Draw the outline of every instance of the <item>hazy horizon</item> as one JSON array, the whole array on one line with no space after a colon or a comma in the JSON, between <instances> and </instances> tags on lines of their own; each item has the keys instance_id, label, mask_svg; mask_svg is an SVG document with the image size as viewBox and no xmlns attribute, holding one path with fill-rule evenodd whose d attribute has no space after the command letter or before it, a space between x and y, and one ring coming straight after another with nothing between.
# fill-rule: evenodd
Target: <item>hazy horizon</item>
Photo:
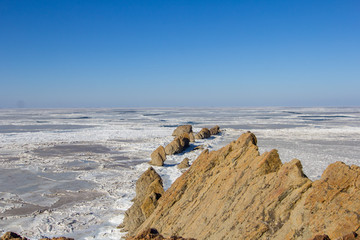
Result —
<instances>
[{"instance_id":1,"label":"hazy horizon","mask_svg":"<svg viewBox=\"0 0 360 240\"><path fill-rule=\"evenodd\" d=\"M354 0L317 2L311 1L110 1L36 1L0 0L0 108L114 108L155 107L261 107L274 106L297 107L360 107L360 30L360 3Z\"/></svg>"}]
</instances>

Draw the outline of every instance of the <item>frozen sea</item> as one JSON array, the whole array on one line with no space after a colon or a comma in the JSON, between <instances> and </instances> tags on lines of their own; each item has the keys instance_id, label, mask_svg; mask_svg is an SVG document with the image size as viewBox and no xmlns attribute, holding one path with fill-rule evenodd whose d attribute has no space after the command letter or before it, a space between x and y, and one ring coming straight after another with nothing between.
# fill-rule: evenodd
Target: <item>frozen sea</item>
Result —
<instances>
[{"instance_id":1,"label":"frozen sea","mask_svg":"<svg viewBox=\"0 0 360 240\"><path fill-rule=\"evenodd\" d=\"M150 153L160 145L165 145L172 140L171 133L177 125L192 124L195 132L204 127L211 127L217 124L221 127L222 133L209 139L198 141L190 146L190 150L178 155L168 157L165 167L154 167L162 177L166 189L182 173L175 166L187 156L192 162L200 154L201 150L189 151L196 146L203 145L210 150L215 150L238 138L243 132L252 131L257 136L260 153L277 148L283 163L295 158L301 159L306 176L313 180L318 179L328 164L339 161L360 166L360 108L200 108L144 109L0 109L0 235L6 231L14 231L35 240L44 237L65 236L77 239L120 239L122 233L116 228L122 221L126 209L131 206L131 200L134 196L136 179L149 167Z\"/></svg>"}]
</instances>

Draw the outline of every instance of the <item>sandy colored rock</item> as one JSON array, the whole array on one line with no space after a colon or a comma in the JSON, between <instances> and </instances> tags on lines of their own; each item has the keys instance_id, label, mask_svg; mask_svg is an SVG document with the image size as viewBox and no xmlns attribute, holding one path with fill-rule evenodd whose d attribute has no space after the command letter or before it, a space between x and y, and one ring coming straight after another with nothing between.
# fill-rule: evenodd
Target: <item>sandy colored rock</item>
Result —
<instances>
[{"instance_id":1,"label":"sandy colored rock","mask_svg":"<svg viewBox=\"0 0 360 240\"><path fill-rule=\"evenodd\" d=\"M209 138L211 135L209 129L205 128L201 128L203 129L198 133L195 135L195 139L202 139Z\"/></svg>"},{"instance_id":2,"label":"sandy colored rock","mask_svg":"<svg viewBox=\"0 0 360 240\"><path fill-rule=\"evenodd\" d=\"M332 239L338 239L348 233L354 232L358 233L360 222L359 212L360 206L360 168L356 166L348 166L343 163L339 162L330 165L324 172L321 179L313 182L304 175L300 161L296 159L286 163L281 163L277 150L259 154L256 137L251 133L245 133L240 138L217 151L210 152L206 150L197 158L189 169L177 179L160 199L155 210L135 232L139 233L150 228L156 228L165 238L174 235L191 238L212 240L225 239L273 239L277 240L292 239L309 240L318 235L326 234Z\"/></svg>"},{"instance_id":3,"label":"sandy colored rock","mask_svg":"<svg viewBox=\"0 0 360 240\"><path fill-rule=\"evenodd\" d=\"M163 146L159 146L151 155L151 161L148 163L155 166L163 166L164 164L165 159L166 161L166 157L165 148Z\"/></svg>"},{"instance_id":4,"label":"sandy colored rock","mask_svg":"<svg viewBox=\"0 0 360 240\"><path fill-rule=\"evenodd\" d=\"M7 232L2 236L1 235L0 240L28 240L27 238L23 237L22 237L16 233L12 232Z\"/></svg>"},{"instance_id":5,"label":"sandy colored rock","mask_svg":"<svg viewBox=\"0 0 360 240\"><path fill-rule=\"evenodd\" d=\"M190 133L189 134L189 138L190 142L195 142L195 136L193 132L192 132Z\"/></svg>"},{"instance_id":6,"label":"sandy colored rock","mask_svg":"<svg viewBox=\"0 0 360 240\"><path fill-rule=\"evenodd\" d=\"M179 126L173 131L172 136L176 136L174 137L180 136L184 133L188 133L189 134L193 132L192 130L192 126L190 125L181 125L183 126Z\"/></svg>"},{"instance_id":7,"label":"sandy colored rock","mask_svg":"<svg viewBox=\"0 0 360 240\"><path fill-rule=\"evenodd\" d=\"M213 127L209 130L211 135L218 135L216 134L220 133L220 127L217 125Z\"/></svg>"},{"instance_id":8,"label":"sandy colored rock","mask_svg":"<svg viewBox=\"0 0 360 240\"><path fill-rule=\"evenodd\" d=\"M166 155L171 155L182 152L183 150L189 146L190 138L188 133L183 133L183 134L177 137L175 137L175 139L165 147L165 151Z\"/></svg>"},{"instance_id":9,"label":"sandy colored rock","mask_svg":"<svg viewBox=\"0 0 360 240\"><path fill-rule=\"evenodd\" d=\"M180 169L188 168L190 166L189 163L189 159L188 158L184 158L183 160L177 167Z\"/></svg>"},{"instance_id":10,"label":"sandy colored rock","mask_svg":"<svg viewBox=\"0 0 360 240\"><path fill-rule=\"evenodd\" d=\"M160 177L152 167L151 167L142 174L136 183L136 196L133 200L133 205L126 211L123 223L118 227L127 232L132 235L135 231L155 209L158 203L159 198L164 194L164 191L161 177Z\"/></svg>"}]
</instances>

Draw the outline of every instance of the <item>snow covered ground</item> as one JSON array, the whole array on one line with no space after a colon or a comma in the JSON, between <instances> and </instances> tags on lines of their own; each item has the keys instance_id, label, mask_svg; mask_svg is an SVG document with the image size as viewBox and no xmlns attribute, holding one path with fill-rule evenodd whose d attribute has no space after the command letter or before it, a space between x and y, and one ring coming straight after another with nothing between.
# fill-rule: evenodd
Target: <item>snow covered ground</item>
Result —
<instances>
[{"instance_id":1,"label":"snow covered ground","mask_svg":"<svg viewBox=\"0 0 360 240\"><path fill-rule=\"evenodd\" d=\"M171 133L177 125L192 124L195 132L204 127L211 127L217 124L223 129L220 135L204 140L199 140L189 148L202 145L211 150L215 150L238 138L244 131L252 131L257 136L260 153L277 148L283 163L297 157L303 164L305 174L312 180L318 179L329 164L336 161L360 165L360 108L210 108L206 109L190 108L161 109L0 109L0 234L6 231L14 231L35 240L41 237L66 236L78 239L119 239L123 234L115 227L121 223L124 211L131 205L137 178L149 167L148 163L152 151L160 145L165 145L172 140ZM187 157L193 162L202 150L195 150L168 157L164 167L154 167L162 177L166 189L181 173L175 165Z\"/></svg>"}]
</instances>

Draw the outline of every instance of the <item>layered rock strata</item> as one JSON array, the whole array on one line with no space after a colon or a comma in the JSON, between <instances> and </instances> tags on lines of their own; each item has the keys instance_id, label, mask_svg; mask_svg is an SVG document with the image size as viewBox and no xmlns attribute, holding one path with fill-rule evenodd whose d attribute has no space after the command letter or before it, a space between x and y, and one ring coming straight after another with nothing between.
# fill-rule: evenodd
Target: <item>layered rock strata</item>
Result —
<instances>
[{"instance_id":1,"label":"layered rock strata","mask_svg":"<svg viewBox=\"0 0 360 240\"><path fill-rule=\"evenodd\" d=\"M158 203L158 199L164 194L164 191L161 177L160 177L152 167L151 167L142 174L136 183L136 197L132 201L134 202L132 206L126 211L123 223L118 227L127 232L132 235L135 231L155 209Z\"/></svg>"},{"instance_id":2,"label":"layered rock strata","mask_svg":"<svg viewBox=\"0 0 360 240\"><path fill-rule=\"evenodd\" d=\"M138 234L149 228L155 228L166 237L174 235L204 239L296 239L306 240L311 239L318 235L327 234L330 239L337 239L351 232L359 233L360 219L360 168L356 166L348 166L340 162L333 163L327 168L320 179L313 182L304 175L300 161L295 159L287 163L282 163L276 150L259 154L256 137L251 133L245 133L240 138L219 150L211 152L205 150L182 176L178 178L160 199L155 210L137 229L133 228L132 233Z\"/></svg>"}]
</instances>

